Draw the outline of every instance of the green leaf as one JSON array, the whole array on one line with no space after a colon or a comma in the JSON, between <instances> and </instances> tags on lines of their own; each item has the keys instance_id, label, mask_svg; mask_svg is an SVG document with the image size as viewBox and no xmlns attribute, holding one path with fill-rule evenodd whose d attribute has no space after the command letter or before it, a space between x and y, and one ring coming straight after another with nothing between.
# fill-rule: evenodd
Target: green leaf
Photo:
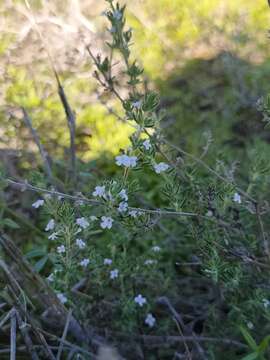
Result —
<instances>
[{"instance_id":1,"label":"green leaf","mask_svg":"<svg viewBox=\"0 0 270 360\"><path fill-rule=\"evenodd\" d=\"M258 347L255 341L252 337L251 335L244 327L240 326L240 330L243 336L250 347L251 349L257 352L258 351Z\"/></svg>"},{"instance_id":2,"label":"green leaf","mask_svg":"<svg viewBox=\"0 0 270 360\"><path fill-rule=\"evenodd\" d=\"M43 269L45 265L48 260L48 256L47 255L45 256L38 261L34 266L35 271L39 272Z\"/></svg>"},{"instance_id":3,"label":"green leaf","mask_svg":"<svg viewBox=\"0 0 270 360\"><path fill-rule=\"evenodd\" d=\"M270 339L270 335L267 335L260 343L258 347L258 351L261 353L262 353L268 348Z\"/></svg>"},{"instance_id":4,"label":"green leaf","mask_svg":"<svg viewBox=\"0 0 270 360\"><path fill-rule=\"evenodd\" d=\"M159 95L154 92L150 92L145 95L143 106L143 110L146 111L152 112L155 111L155 110L159 104Z\"/></svg>"},{"instance_id":5,"label":"green leaf","mask_svg":"<svg viewBox=\"0 0 270 360\"><path fill-rule=\"evenodd\" d=\"M25 255L26 258L29 259L33 258L38 257L44 256L46 253L46 249L44 248L36 248L32 250Z\"/></svg>"},{"instance_id":6,"label":"green leaf","mask_svg":"<svg viewBox=\"0 0 270 360\"><path fill-rule=\"evenodd\" d=\"M248 355L241 359L239 360L253 360L258 359L259 354L256 352L255 352L248 354Z\"/></svg>"},{"instance_id":7,"label":"green leaf","mask_svg":"<svg viewBox=\"0 0 270 360\"><path fill-rule=\"evenodd\" d=\"M9 218L5 218L3 221L3 224L13 229L17 229L21 227L16 223L16 222Z\"/></svg>"}]
</instances>

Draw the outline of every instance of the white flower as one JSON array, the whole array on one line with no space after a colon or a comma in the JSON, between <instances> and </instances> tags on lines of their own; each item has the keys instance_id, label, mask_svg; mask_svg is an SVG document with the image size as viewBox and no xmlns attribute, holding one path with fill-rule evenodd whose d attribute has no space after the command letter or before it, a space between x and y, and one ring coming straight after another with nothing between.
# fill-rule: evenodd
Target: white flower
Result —
<instances>
[{"instance_id":1,"label":"white flower","mask_svg":"<svg viewBox=\"0 0 270 360\"><path fill-rule=\"evenodd\" d=\"M130 210L129 213L130 216L134 218L136 218L138 214L138 211L136 210Z\"/></svg>"},{"instance_id":2,"label":"white flower","mask_svg":"<svg viewBox=\"0 0 270 360\"><path fill-rule=\"evenodd\" d=\"M36 210L37 209L42 206L44 205L44 200L42 199L40 199L38 200L32 204L32 208L33 206Z\"/></svg>"},{"instance_id":3,"label":"white flower","mask_svg":"<svg viewBox=\"0 0 270 360\"><path fill-rule=\"evenodd\" d=\"M105 196L105 186L96 186L94 192L91 194L96 197L101 197Z\"/></svg>"},{"instance_id":4,"label":"white flower","mask_svg":"<svg viewBox=\"0 0 270 360\"><path fill-rule=\"evenodd\" d=\"M84 259L80 262L81 267L82 266L83 267L87 267L90 262L90 260L86 258Z\"/></svg>"},{"instance_id":5,"label":"white flower","mask_svg":"<svg viewBox=\"0 0 270 360\"><path fill-rule=\"evenodd\" d=\"M64 253L65 253L66 249L65 251L65 246L63 245L61 245L57 247L57 251L59 254Z\"/></svg>"},{"instance_id":6,"label":"white flower","mask_svg":"<svg viewBox=\"0 0 270 360\"><path fill-rule=\"evenodd\" d=\"M264 298L263 300L262 298L263 305L266 309L267 308L270 306L270 301L268 299Z\"/></svg>"},{"instance_id":7,"label":"white flower","mask_svg":"<svg viewBox=\"0 0 270 360\"><path fill-rule=\"evenodd\" d=\"M107 229L105 228L111 229L113 221L115 221L110 217L103 216L101 217L101 221L100 225L102 229Z\"/></svg>"},{"instance_id":8,"label":"white flower","mask_svg":"<svg viewBox=\"0 0 270 360\"><path fill-rule=\"evenodd\" d=\"M146 139L143 143L143 145L146 150L150 150L151 148L151 144L149 139Z\"/></svg>"},{"instance_id":9,"label":"white flower","mask_svg":"<svg viewBox=\"0 0 270 360\"><path fill-rule=\"evenodd\" d=\"M125 155L120 155L116 157L116 164L119 166L131 167L135 167L137 163L137 157L135 156L130 156L123 154Z\"/></svg>"},{"instance_id":10,"label":"white flower","mask_svg":"<svg viewBox=\"0 0 270 360\"><path fill-rule=\"evenodd\" d=\"M45 231L49 231L54 229L55 225L55 221L56 220L53 219L49 220L48 224L46 226Z\"/></svg>"},{"instance_id":11,"label":"white flower","mask_svg":"<svg viewBox=\"0 0 270 360\"><path fill-rule=\"evenodd\" d=\"M162 249L158 246L153 246L152 249L154 252L160 252L161 250Z\"/></svg>"},{"instance_id":12,"label":"white flower","mask_svg":"<svg viewBox=\"0 0 270 360\"><path fill-rule=\"evenodd\" d=\"M156 173L159 174L162 172L166 171L167 169L168 171L169 165L163 162L158 163L160 164L155 164L154 167Z\"/></svg>"},{"instance_id":13,"label":"white flower","mask_svg":"<svg viewBox=\"0 0 270 360\"><path fill-rule=\"evenodd\" d=\"M58 235L58 233L56 232L54 232L49 236L48 237L49 240L53 240L57 239Z\"/></svg>"},{"instance_id":14,"label":"white flower","mask_svg":"<svg viewBox=\"0 0 270 360\"><path fill-rule=\"evenodd\" d=\"M145 319L145 325L146 323L149 327L153 327L155 325L156 321L155 317L150 313L148 313Z\"/></svg>"},{"instance_id":15,"label":"white flower","mask_svg":"<svg viewBox=\"0 0 270 360\"><path fill-rule=\"evenodd\" d=\"M64 304L68 301L66 296L62 293L58 293L57 296L61 303Z\"/></svg>"},{"instance_id":16,"label":"white flower","mask_svg":"<svg viewBox=\"0 0 270 360\"><path fill-rule=\"evenodd\" d=\"M141 108L142 104L142 102L143 101L140 100L132 102L132 106L137 109Z\"/></svg>"},{"instance_id":17,"label":"white flower","mask_svg":"<svg viewBox=\"0 0 270 360\"><path fill-rule=\"evenodd\" d=\"M113 269L115 270L110 271L110 279L113 279L117 278L119 274L119 270L117 269Z\"/></svg>"},{"instance_id":18,"label":"white flower","mask_svg":"<svg viewBox=\"0 0 270 360\"><path fill-rule=\"evenodd\" d=\"M85 229L89 226L89 222L83 217L79 218L76 219L76 224L82 228Z\"/></svg>"},{"instance_id":19,"label":"white flower","mask_svg":"<svg viewBox=\"0 0 270 360\"><path fill-rule=\"evenodd\" d=\"M157 260L150 259L146 259L148 260L145 260L144 264L147 265L152 265L157 263Z\"/></svg>"},{"instance_id":20,"label":"white flower","mask_svg":"<svg viewBox=\"0 0 270 360\"><path fill-rule=\"evenodd\" d=\"M233 201L239 204L241 204L242 200L241 199L240 193L239 195L237 192L234 194Z\"/></svg>"},{"instance_id":21,"label":"white flower","mask_svg":"<svg viewBox=\"0 0 270 360\"><path fill-rule=\"evenodd\" d=\"M112 263L112 259L106 258L105 257L103 264L106 265L111 265Z\"/></svg>"},{"instance_id":22,"label":"white flower","mask_svg":"<svg viewBox=\"0 0 270 360\"><path fill-rule=\"evenodd\" d=\"M250 321L247 322L247 326L251 331L254 327L254 326L252 322Z\"/></svg>"},{"instance_id":23,"label":"white flower","mask_svg":"<svg viewBox=\"0 0 270 360\"><path fill-rule=\"evenodd\" d=\"M119 204L118 211L121 213L126 212L128 208L128 203L126 202L122 202Z\"/></svg>"},{"instance_id":24,"label":"white flower","mask_svg":"<svg viewBox=\"0 0 270 360\"><path fill-rule=\"evenodd\" d=\"M208 210L206 214L206 216L211 217L213 216L213 212L210 210Z\"/></svg>"},{"instance_id":25,"label":"white flower","mask_svg":"<svg viewBox=\"0 0 270 360\"><path fill-rule=\"evenodd\" d=\"M85 243L83 240L78 238L77 240L76 238L76 245L80 248L78 249L82 249L85 248L86 244Z\"/></svg>"},{"instance_id":26,"label":"white flower","mask_svg":"<svg viewBox=\"0 0 270 360\"><path fill-rule=\"evenodd\" d=\"M128 197L127 193L125 189L122 189L119 193L120 198L125 201L128 201Z\"/></svg>"},{"instance_id":27,"label":"white flower","mask_svg":"<svg viewBox=\"0 0 270 360\"><path fill-rule=\"evenodd\" d=\"M49 282L53 282L54 280L54 275L52 272L47 278L47 279Z\"/></svg>"},{"instance_id":28,"label":"white flower","mask_svg":"<svg viewBox=\"0 0 270 360\"><path fill-rule=\"evenodd\" d=\"M139 305L141 307L145 304L146 304L147 301L146 298L145 298L140 294L138 295L134 298L135 303Z\"/></svg>"},{"instance_id":29,"label":"white flower","mask_svg":"<svg viewBox=\"0 0 270 360\"><path fill-rule=\"evenodd\" d=\"M122 13L118 10L115 10L113 13L113 17L114 19L119 21L119 19L120 21L122 17Z\"/></svg>"}]
</instances>

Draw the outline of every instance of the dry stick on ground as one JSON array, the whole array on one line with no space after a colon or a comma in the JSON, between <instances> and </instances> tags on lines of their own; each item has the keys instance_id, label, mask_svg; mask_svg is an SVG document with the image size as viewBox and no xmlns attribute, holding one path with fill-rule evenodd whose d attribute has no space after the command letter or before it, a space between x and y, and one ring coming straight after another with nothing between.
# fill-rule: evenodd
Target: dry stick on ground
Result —
<instances>
[{"instance_id":1,"label":"dry stick on ground","mask_svg":"<svg viewBox=\"0 0 270 360\"><path fill-rule=\"evenodd\" d=\"M43 147L40 140L37 132L33 126L32 123L31 119L28 113L25 108L22 108L23 115L23 119L26 125L29 129L32 135L33 139L39 150L43 163L44 170L51 184L54 185L54 181L51 168L49 162L47 158L46 152Z\"/></svg>"},{"instance_id":2,"label":"dry stick on ground","mask_svg":"<svg viewBox=\"0 0 270 360\"><path fill-rule=\"evenodd\" d=\"M24 257L21 252L12 240L0 234L0 243L5 253L12 261L16 267L14 271L17 271L16 276L21 280L20 288L23 288L23 292L31 299L33 297L40 307L45 310L51 309L59 318L59 327L64 325L67 314L67 310L61 303L54 292L40 275L33 271L32 267ZM91 339L76 319L72 316L70 323L69 330L79 343L90 343ZM7 268L2 260L0 261L0 265L3 264L3 266ZM10 280L17 283L17 280L11 278Z\"/></svg>"},{"instance_id":3,"label":"dry stick on ground","mask_svg":"<svg viewBox=\"0 0 270 360\"><path fill-rule=\"evenodd\" d=\"M10 318L12 311L11 309L2 320L0 323L0 330L4 325Z\"/></svg>"},{"instance_id":4,"label":"dry stick on ground","mask_svg":"<svg viewBox=\"0 0 270 360\"><path fill-rule=\"evenodd\" d=\"M57 341L60 343L62 342L63 344L71 349L73 349L86 355L90 356L91 359L95 359L96 358L94 354L86 350L86 349L72 343L66 340L61 339L57 336L46 331L40 328L38 328L38 332L39 331L45 335L45 336ZM101 346L102 344L102 342L95 339L94 338L93 343L96 346Z\"/></svg>"},{"instance_id":5,"label":"dry stick on ground","mask_svg":"<svg viewBox=\"0 0 270 360\"><path fill-rule=\"evenodd\" d=\"M16 347L17 351L18 354L22 352L28 352L27 346L21 345ZM1 356L3 354L10 354L10 347L5 348L1 349L0 350L0 359L2 359ZM37 345L33 345L33 349L36 351L37 350L43 350L43 346ZM51 350L56 350L59 348L56 346L49 346ZM91 357L91 360L95 360L96 359L95 357ZM66 347L68 351L71 348L67 347ZM33 358L31 358L31 360L36 360ZM29 360L29 358L26 359ZM40 358L36 359L39 360L39 359ZM25 360L25 357L24 358ZM44 357L43 358L44 360Z\"/></svg>"},{"instance_id":6,"label":"dry stick on ground","mask_svg":"<svg viewBox=\"0 0 270 360\"><path fill-rule=\"evenodd\" d=\"M27 349L30 355L32 360L39 360L39 358L36 352L29 333L29 329L28 325L24 322L23 321L21 316L18 310L16 310L16 315L18 323L19 328L25 343Z\"/></svg>"},{"instance_id":7,"label":"dry stick on ground","mask_svg":"<svg viewBox=\"0 0 270 360\"><path fill-rule=\"evenodd\" d=\"M47 343L46 340L43 335L37 331L33 321L26 309L22 305L20 300L19 299L21 292L18 293L18 290L17 285L14 289L14 281L12 281L11 284L7 285L7 287L10 296L13 301L19 312L21 312L23 317L26 318L31 325L34 333L39 342L43 345L47 358L51 360L56 360L53 353ZM10 276L9 279L10 281Z\"/></svg>"},{"instance_id":8,"label":"dry stick on ground","mask_svg":"<svg viewBox=\"0 0 270 360\"><path fill-rule=\"evenodd\" d=\"M66 323L64 329L63 334L60 341L59 349L57 355L56 360L61 360L61 356L63 349L64 344L63 342L66 338L68 331L71 318L72 312L72 310L70 309L67 316Z\"/></svg>"},{"instance_id":9,"label":"dry stick on ground","mask_svg":"<svg viewBox=\"0 0 270 360\"><path fill-rule=\"evenodd\" d=\"M189 348L187 343L184 341L183 341L186 353L187 353L187 360L192 360L192 356ZM176 326L179 332L181 337L183 337L184 336L181 326L175 317L173 317L174 322L175 320Z\"/></svg>"},{"instance_id":10,"label":"dry stick on ground","mask_svg":"<svg viewBox=\"0 0 270 360\"><path fill-rule=\"evenodd\" d=\"M195 341L201 343L219 343L228 346L236 347L244 350L249 349L247 345L238 341L226 338L217 338L206 336L199 336L193 335L181 336L167 335L163 336L153 335L129 335L125 333L121 332L106 331L106 334L114 339L117 337L124 340L130 341L134 341L134 340L142 342L146 347L153 348L161 347L165 346L166 347L170 344L180 343L187 342L194 342Z\"/></svg>"},{"instance_id":11,"label":"dry stick on ground","mask_svg":"<svg viewBox=\"0 0 270 360\"><path fill-rule=\"evenodd\" d=\"M171 303L169 299L165 296L164 296L157 299L157 303L164 305L168 308L176 322L177 326L181 336L183 337L185 335L189 335L190 333L187 329L185 325L184 321L182 317L176 310ZM202 350L200 346L196 340L194 340L194 344L200 352L202 352ZM184 343L185 347L187 351L189 358L192 359L189 349L185 341ZM204 354L201 353L202 358L203 356L204 358Z\"/></svg>"},{"instance_id":12,"label":"dry stick on ground","mask_svg":"<svg viewBox=\"0 0 270 360\"><path fill-rule=\"evenodd\" d=\"M10 360L16 360L16 333L17 327L16 316L16 312L14 308L13 307L10 317L11 322L10 329Z\"/></svg>"}]
</instances>

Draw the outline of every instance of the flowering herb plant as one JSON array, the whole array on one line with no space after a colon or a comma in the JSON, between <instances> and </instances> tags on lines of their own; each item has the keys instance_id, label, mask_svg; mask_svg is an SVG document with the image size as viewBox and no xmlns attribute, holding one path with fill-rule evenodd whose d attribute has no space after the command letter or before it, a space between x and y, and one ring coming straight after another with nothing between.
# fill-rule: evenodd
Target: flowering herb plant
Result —
<instances>
[{"instance_id":1,"label":"flowering herb plant","mask_svg":"<svg viewBox=\"0 0 270 360\"><path fill-rule=\"evenodd\" d=\"M4 185L20 186L40 194L33 200L32 207L38 214L43 226L43 236L48 238L49 255L39 261L38 270L42 273L62 304L73 310L75 316L87 326L91 326L103 335L109 327L109 339L118 337L123 340L125 332L145 345L146 358L180 358L180 352L190 360L193 354L203 359L223 358L223 348L228 346L227 353L238 358L245 354L248 346L243 341L252 336L248 333L256 328L256 341L262 338L269 329L260 327L260 321L269 319L270 314L269 287L253 286L266 281L270 255L266 229L269 224L263 217L269 211L268 205L261 200L255 185L261 175L258 171L253 179L255 184L247 186L244 180L240 179L241 186L237 184L234 173L225 162L216 161L210 166L202 159L208 150L201 156L197 157L168 141L162 128L163 115L157 93L144 87L142 67L133 59L131 54L132 30L126 27L125 8L113 0L107 0L109 8L105 13L109 26L108 55L94 54L89 46L88 52L95 66L94 76L105 93L115 97L122 106L122 116L111 110L122 121L134 128L128 148L121 149L113 161L113 175L109 178L94 175L90 183L80 176L85 166L73 156L73 182L76 162L76 190L62 191L56 183L51 189L53 175L46 181L37 176L32 182L21 183L7 178ZM262 358L267 348L262 346L252 350ZM65 103L66 114L72 118L69 106ZM135 359L141 351L134 345ZM118 60L118 66L114 66L115 56ZM152 345L155 353L150 351Z\"/></svg>"}]
</instances>

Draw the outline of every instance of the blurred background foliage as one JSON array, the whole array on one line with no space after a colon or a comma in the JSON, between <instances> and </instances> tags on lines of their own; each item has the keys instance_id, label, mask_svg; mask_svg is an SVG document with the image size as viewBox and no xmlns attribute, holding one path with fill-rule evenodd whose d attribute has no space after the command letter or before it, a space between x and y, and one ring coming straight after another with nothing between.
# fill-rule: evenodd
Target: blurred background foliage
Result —
<instances>
[{"instance_id":1,"label":"blurred background foliage","mask_svg":"<svg viewBox=\"0 0 270 360\"><path fill-rule=\"evenodd\" d=\"M266 0L200 0L127 0L128 25L134 29L134 55L144 67L147 86L154 87L161 93L161 106L169 111L162 124L174 141L186 145L193 151L199 151L208 143L213 142L223 152L223 144L229 151L241 150L249 140L254 140L254 133L264 140L268 137L256 108L257 99L268 91L269 58L269 41L267 35L270 13ZM1 81L0 103L2 108L0 116L0 148L32 151L35 147L31 142L31 136L21 121L20 106L27 108L46 148L53 158L65 154L69 137L64 113L57 92L53 74L45 47L49 49L54 65L59 72L69 100L77 115L77 151L83 160L95 159L101 156L111 156L127 145L127 137L133 129L114 118L98 100L99 95L106 104L117 108L116 102L101 92L92 75L93 69L84 44L90 44L94 52L104 47L106 23L102 13L106 6L105 1L85 0L30 1L31 13L23 0L3 0L0 5L1 21L0 25ZM36 22L43 38L43 44L36 30Z\"/></svg>"}]
</instances>

